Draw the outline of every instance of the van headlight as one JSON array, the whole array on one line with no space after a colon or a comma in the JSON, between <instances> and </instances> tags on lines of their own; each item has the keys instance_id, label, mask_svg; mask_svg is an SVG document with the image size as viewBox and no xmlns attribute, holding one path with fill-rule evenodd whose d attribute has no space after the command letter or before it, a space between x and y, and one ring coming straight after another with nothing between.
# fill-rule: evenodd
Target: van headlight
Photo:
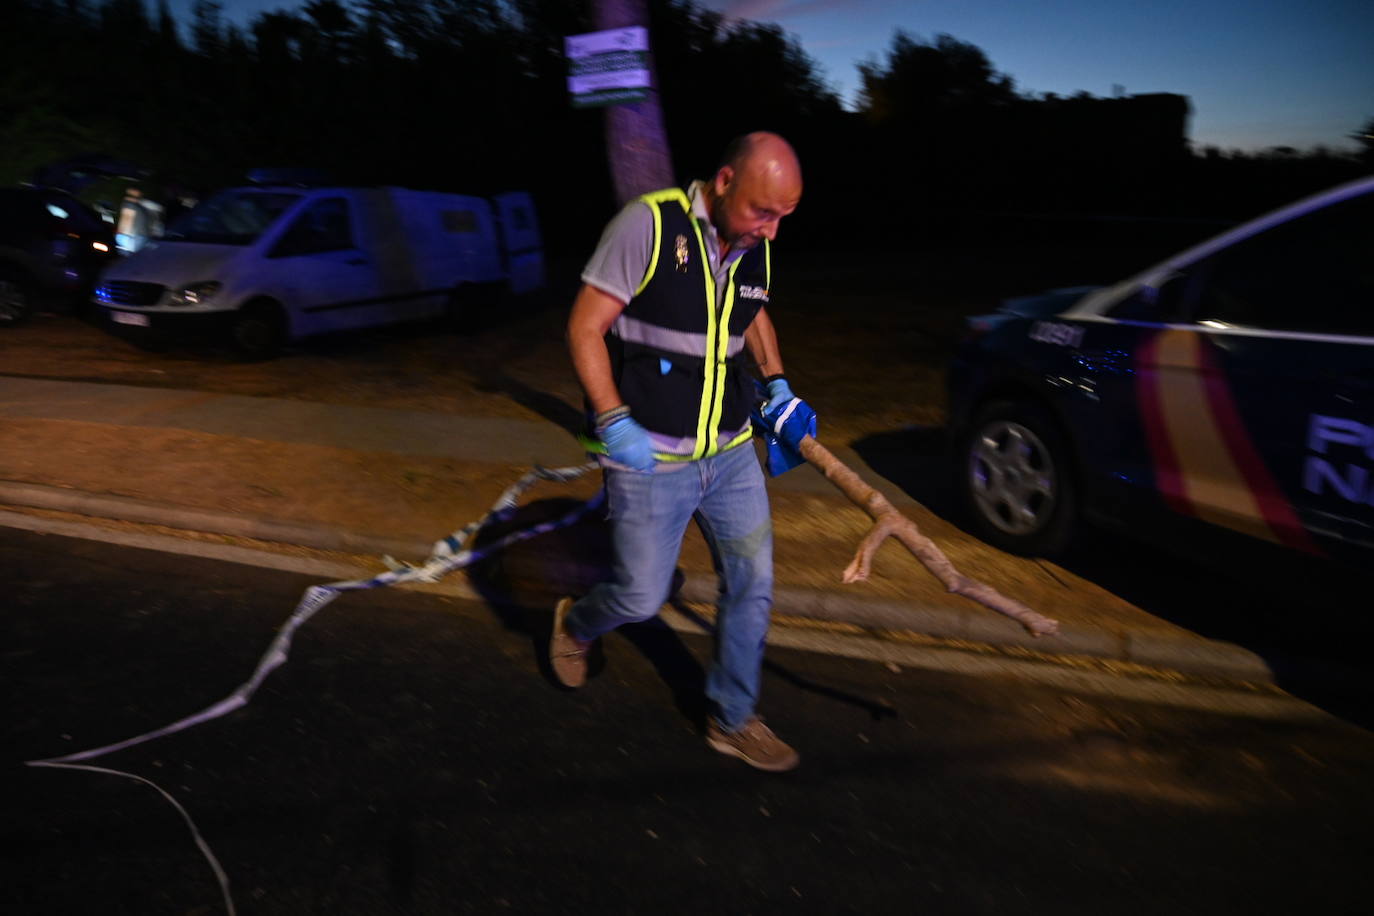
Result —
<instances>
[{"instance_id":1,"label":"van headlight","mask_svg":"<svg viewBox=\"0 0 1374 916\"><path fill-rule=\"evenodd\" d=\"M209 281L190 285L172 294L168 304L172 306L192 306L204 304L216 294L221 287L221 283L217 281Z\"/></svg>"}]
</instances>

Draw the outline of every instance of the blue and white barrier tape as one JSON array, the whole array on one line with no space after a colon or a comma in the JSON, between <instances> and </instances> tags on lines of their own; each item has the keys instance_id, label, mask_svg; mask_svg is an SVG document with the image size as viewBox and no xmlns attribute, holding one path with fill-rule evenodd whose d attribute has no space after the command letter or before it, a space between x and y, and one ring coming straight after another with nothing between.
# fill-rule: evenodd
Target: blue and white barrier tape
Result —
<instances>
[{"instance_id":1,"label":"blue and white barrier tape","mask_svg":"<svg viewBox=\"0 0 1374 916\"><path fill-rule=\"evenodd\" d=\"M24 762L26 766L78 770L121 776L151 786L178 810L218 880L228 916L236 916L227 875L186 810L170 794L151 781L136 774L80 763L170 735L225 715L247 704L269 673L286 662L295 631L342 592L378 588L408 582L434 582L453 571L472 564L511 545L574 524L604 502L604 491L558 518L511 533L478 550L464 547L469 538L488 524L509 518L517 507L519 497L538 481L570 482L597 468L596 462L560 468L535 467L506 489L484 516L435 543L428 560L417 566L385 558L390 569L369 579L330 583L307 588L289 619L285 622L262 656L251 677L225 698L198 712L157 729L116 743L52 758Z\"/></svg>"}]
</instances>

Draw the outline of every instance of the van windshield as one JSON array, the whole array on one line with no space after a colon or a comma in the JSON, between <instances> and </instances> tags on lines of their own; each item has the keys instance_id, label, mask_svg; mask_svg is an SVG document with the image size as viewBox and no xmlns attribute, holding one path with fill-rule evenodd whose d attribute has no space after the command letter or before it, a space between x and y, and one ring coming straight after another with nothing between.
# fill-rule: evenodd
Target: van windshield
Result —
<instances>
[{"instance_id":1,"label":"van windshield","mask_svg":"<svg viewBox=\"0 0 1374 916\"><path fill-rule=\"evenodd\" d=\"M235 189L218 192L200 203L173 222L163 236L164 240L227 245L249 245L302 195L291 193Z\"/></svg>"}]
</instances>

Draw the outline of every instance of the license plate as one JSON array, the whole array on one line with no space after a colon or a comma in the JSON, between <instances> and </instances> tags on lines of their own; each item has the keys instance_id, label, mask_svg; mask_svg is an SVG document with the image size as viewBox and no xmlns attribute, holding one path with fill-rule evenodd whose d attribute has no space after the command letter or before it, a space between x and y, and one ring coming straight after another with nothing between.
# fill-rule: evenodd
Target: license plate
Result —
<instances>
[{"instance_id":1,"label":"license plate","mask_svg":"<svg viewBox=\"0 0 1374 916\"><path fill-rule=\"evenodd\" d=\"M111 311L110 315L113 322L121 324L142 327L148 327L150 323L148 315L118 311Z\"/></svg>"}]
</instances>

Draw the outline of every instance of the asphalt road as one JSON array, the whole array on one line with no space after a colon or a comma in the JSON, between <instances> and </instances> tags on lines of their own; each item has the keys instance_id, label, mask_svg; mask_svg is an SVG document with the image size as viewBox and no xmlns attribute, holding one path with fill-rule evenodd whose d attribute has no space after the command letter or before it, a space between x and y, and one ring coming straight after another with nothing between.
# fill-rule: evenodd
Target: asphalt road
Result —
<instances>
[{"instance_id":1,"label":"asphalt road","mask_svg":"<svg viewBox=\"0 0 1374 916\"><path fill-rule=\"evenodd\" d=\"M669 913L1267 913L1363 911L1374 888L1360 837L1374 812L1374 735L1295 701L1164 683L1156 691L1070 688L1045 679L968 675L772 648L764 710L773 726L803 751L803 768L783 776L762 774L707 750L698 731L701 640L651 626L607 641L605 670L582 692L560 691L539 659L547 609L498 608L415 592L375 591L343 595L298 633L289 664L272 674L249 706L204 726L91 762L153 779L186 806L226 869L240 914ZM1 744L10 762L0 839L0 913L205 914L223 911L216 882L175 811L148 786L109 775L23 767L22 762L101 745L165 724L220 699L245 680L304 589L319 579L222 562L0 528L0 569L7 589L0 621L0 694L11 700Z\"/></svg>"}]
</instances>

